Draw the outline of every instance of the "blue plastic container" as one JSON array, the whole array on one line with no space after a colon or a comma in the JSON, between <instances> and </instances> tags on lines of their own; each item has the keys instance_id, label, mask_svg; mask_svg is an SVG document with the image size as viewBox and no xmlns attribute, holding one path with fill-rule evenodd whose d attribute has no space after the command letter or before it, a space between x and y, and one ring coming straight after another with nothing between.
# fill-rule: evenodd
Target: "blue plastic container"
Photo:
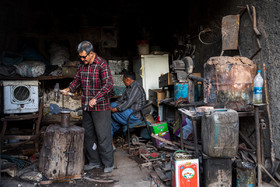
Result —
<instances>
[{"instance_id":1,"label":"blue plastic container","mask_svg":"<svg viewBox=\"0 0 280 187\"><path fill-rule=\"evenodd\" d=\"M174 100L177 101L180 97L184 98L188 98L189 100L189 87L188 83L175 83L174 88Z\"/></svg>"}]
</instances>

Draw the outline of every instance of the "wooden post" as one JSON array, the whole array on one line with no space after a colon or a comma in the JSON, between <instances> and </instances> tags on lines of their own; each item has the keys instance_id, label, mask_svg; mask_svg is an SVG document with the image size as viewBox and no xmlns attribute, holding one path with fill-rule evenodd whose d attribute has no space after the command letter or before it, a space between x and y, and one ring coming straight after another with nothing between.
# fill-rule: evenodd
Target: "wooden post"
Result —
<instances>
[{"instance_id":1,"label":"wooden post","mask_svg":"<svg viewBox=\"0 0 280 187\"><path fill-rule=\"evenodd\" d=\"M47 129L45 134L44 141L41 151L40 155L39 164L39 169L43 174L43 175L49 179L55 179L60 178L66 176L72 176L79 175L83 173L84 161L83 149L84 141L84 128L76 126L71 126L67 128L64 128L58 125L50 125Z\"/></svg>"}]
</instances>

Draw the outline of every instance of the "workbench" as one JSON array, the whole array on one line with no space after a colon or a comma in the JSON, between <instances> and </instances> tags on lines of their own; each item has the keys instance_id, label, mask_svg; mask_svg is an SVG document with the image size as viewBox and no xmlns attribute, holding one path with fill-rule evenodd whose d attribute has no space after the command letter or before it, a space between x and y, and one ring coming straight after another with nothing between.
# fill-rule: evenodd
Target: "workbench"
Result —
<instances>
[{"instance_id":1,"label":"workbench","mask_svg":"<svg viewBox=\"0 0 280 187\"><path fill-rule=\"evenodd\" d=\"M197 102L188 104L184 104L182 103L176 106L174 101L165 101L163 100L160 104L161 110L160 108L161 114L159 115L163 115L161 117L162 121L171 121L170 118L179 119L183 118L181 116L183 115L188 118L192 121L193 129L194 142L195 156L198 156L199 152L198 147L198 137L197 126L198 122L202 122L201 121L203 114L199 114L194 111L190 111L186 108L193 107L203 106L205 104L202 102ZM253 110L254 111L250 111L238 112L239 119L241 117L254 117L255 115L255 111ZM182 122L181 120L180 123L180 146L183 151L184 148L183 141ZM264 114L264 110L258 110L259 114L262 115Z\"/></svg>"}]
</instances>

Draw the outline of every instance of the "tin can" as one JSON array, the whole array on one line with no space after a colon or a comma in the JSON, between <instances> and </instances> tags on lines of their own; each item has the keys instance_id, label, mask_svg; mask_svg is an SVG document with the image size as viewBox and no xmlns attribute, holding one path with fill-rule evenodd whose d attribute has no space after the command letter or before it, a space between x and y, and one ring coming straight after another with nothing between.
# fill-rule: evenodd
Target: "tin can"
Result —
<instances>
[{"instance_id":1,"label":"tin can","mask_svg":"<svg viewBox=\"0 0 280 187\"><path fill-rule=\"evenodd\" d=\"M180 150L175 152L174 153L171 159L171 181L172 187L199 187L199 161L197 158L193 158L192 155L187 154L185 151Z\"/></svg>"}]
</instances>

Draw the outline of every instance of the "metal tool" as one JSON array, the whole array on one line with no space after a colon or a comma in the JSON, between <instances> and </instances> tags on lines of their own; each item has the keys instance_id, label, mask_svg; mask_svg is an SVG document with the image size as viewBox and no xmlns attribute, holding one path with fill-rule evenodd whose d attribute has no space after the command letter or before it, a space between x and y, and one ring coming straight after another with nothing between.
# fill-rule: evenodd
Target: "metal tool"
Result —
<instances>
[{"instance_id":1,"label":"metal tool","mask_svg":"<svg viewBox=\"0 0 280 187\"><path fill-rule=\"evenodd\" d=\"M60 102L59 101L60 98L58 93L59 89L59 83L56 83L54 89L54 97L56 102Z\"/></svg>"},{"instance_id":2,"label":"metal tool","mask_svg":"<svg viewBox=\"0 0 280 187\"><path fill-rule=\"evenodd\" d=\"M257 28L256 17L256 11L254 6L250 5L251 6L247 5L246 6L249 17L252 22L253 26L253 30L256 35L256 40L258 47L257 51L255 52L254 53L250 58L251 59L253 59L262 48L260 42L259 38L261 35L261 34ZM251 11L252 8L252 13Z\"/></svg>"},{"instance_id":3,"label":"metal tool","mask_svg":"<svg viewBox=\"0 0 280 187\"><path fill-rule=\"evenodd\" d=\"M64 113L76 112L80 110L87 111L89 107L89 105L87 104L83 106L77 108L73 110L72 109L68 109L60 108L57 104L51 103L50 105L50 109L51 113L56 114L58 114L63 112ZM105 100L103 96L102 98L98 99L97 102L97 103Z\"/></svg>"},{"instance_id":4,"label":"metal tool","mask_svg":"<svg viewBox=\"0 0 280 187\"><path fill-rule=\"evenodd\" d=\"M74 111L78 111L82 109L84 110L82 111L87 111L89 107L89 104L87 104L85 105L74 110ZM103 97L101 98L100 98L95 102L98 103L105 100L105 98Z\"/></svg>"},{"instance_id":5,"label":"metal tool","mask_svg":"<svg viewBox=\"0 0 280 187\"><path fill-rule=\"evenodd\" d=\"M69 91L67 95L72 96L74 96L74 94L70 92ZM59 90L59 92L64 93L67 91L61 90Z\"/></svg>"},{"instance_id":6,"label":"metal tool","mask_svg":"<svg viewBox=\"0 0 280 187\"><path fill-rule=\"evenodd\" d=\"M186 82L187 80L187 75L192 73L193 72L194 64L192 58L188 56L187 56L183 58L182 59L173 61L171 66L170 66L172 70L173 75L174 75L177 77L173 80L178 80L180 82Z\"/></svg>"}]
</instances>

